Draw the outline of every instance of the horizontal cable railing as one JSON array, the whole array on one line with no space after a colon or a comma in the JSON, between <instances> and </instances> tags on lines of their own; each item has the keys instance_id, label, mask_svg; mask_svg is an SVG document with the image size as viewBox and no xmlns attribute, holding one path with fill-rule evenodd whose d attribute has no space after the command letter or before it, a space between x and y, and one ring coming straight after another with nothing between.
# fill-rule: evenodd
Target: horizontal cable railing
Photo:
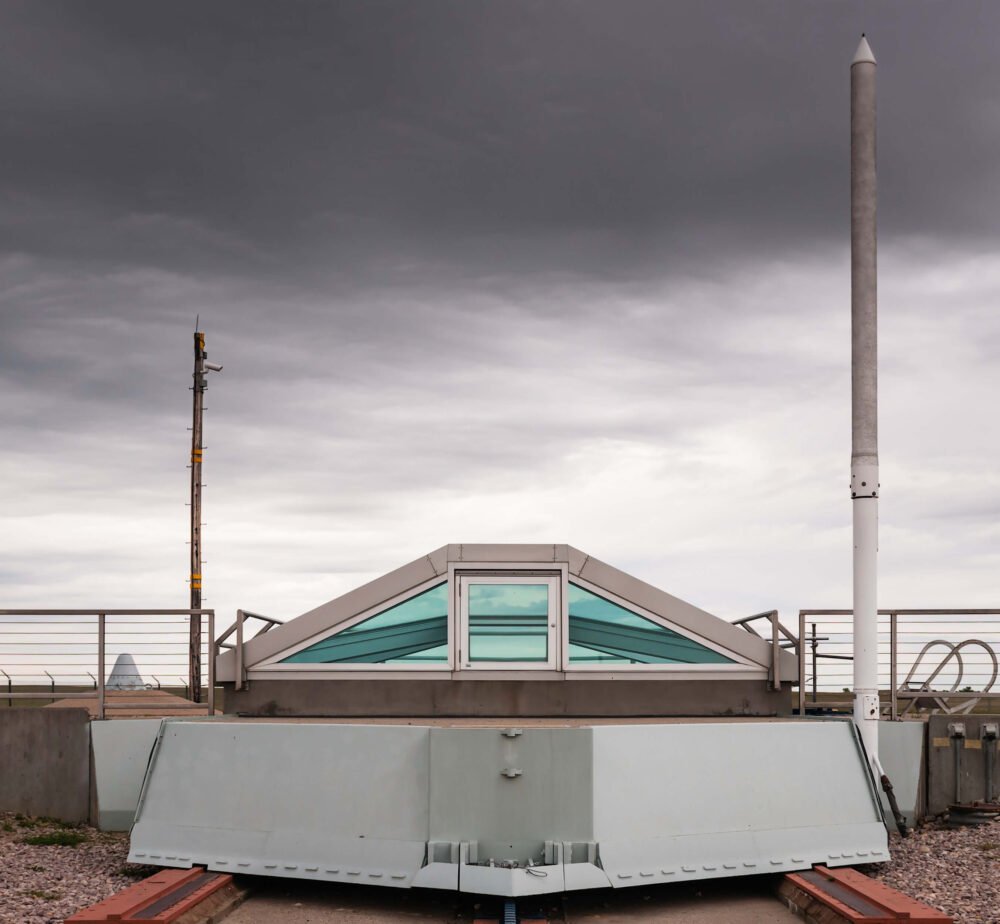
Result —
<instances>
[{"instance_id":1,"label":"horizontal cable railing","mask_svg":"<svg viewBox=\"0 0 1000 924\"><path fill-rule=\"evenodd\" d=\"M202 631L198 673L206 690L209 714L214 713L214 609L0 609L0 706L29 705L64 699L96 699L98 718L104 718L109 709L147 708L149 704L117 693L153 689L179 693L183 690L183 700L191 700L190 681L192 675L191 616L200 617ZM107 697L109 689L117 692L113 699Z\"/></svg>"},{"instance_id":2,"label":"horizontal cable railing","mask_svg":"<svg viewBox=\"0 0 1000 924\"><path fill-rule=\"evenodd\" d=\"M980 699L1000 696L998 680L998 653L1000 649L1000 609L968 608L944 608L940 609L885 609L878 612L878 680L884 714L894 718L928 709L946 712L965 712L975 708ZM850 610L808 609L799 611L799 632L802 654L799 667L799 713L821 710L849 710L853 704L853 616Z\"/></svg>"}]
</instances>

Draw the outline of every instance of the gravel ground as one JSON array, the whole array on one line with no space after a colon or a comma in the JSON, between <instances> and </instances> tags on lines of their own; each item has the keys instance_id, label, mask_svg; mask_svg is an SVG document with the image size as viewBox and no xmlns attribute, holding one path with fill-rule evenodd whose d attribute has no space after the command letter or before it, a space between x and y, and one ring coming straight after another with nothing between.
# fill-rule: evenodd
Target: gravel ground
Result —
<instances>
[{"instance_id":1,"label":"gravel ground","mask_svg":"<svg viewBox=\"0 0 1000 924\"><path fill-rule=\"evenodd\" d=\"M69 826L53 821L0 813L0 923L5 924L60 924L65 918L153 873L156 869L126 863L128 842L126 834L103 833L86 826ZM893 834L891 842L892 862L865 870L887 884L954 916L956 924L1000 924L1000 820L984 826L951 829L936 821L920 827L904 840ZM24 840L37 837L82 837L77 846L31 845Z\"/></svg>"},{"instance_id":2,"label":"gravel ground","mask_svg":"<svg viewBox=\"0 0 1000 924\"><path fill-rule=\"evenodd\" d=\"M153 873L154 869L125 863L129 843L126 834L103 833L86 826L68 826L58 822L0 813L0 921L4 924L61 924L66 917ZM53 837L73 840L75 835L83 839L75 846L37 846L25 843L26 838Z\"/></svg>"},{"instance_id":3,"label":"gravel ground","mask_svg":"<svg viewBox=\"0 0 1000 924\"><path fill-rule=\"evenodd\" d=\"M870 867L867 872L892 887L953 916L956 924L1000 924L1000 822L971 827L949 828L938 821L918 827L906 840L893 834L890 844L891 862L877 867Z\"/></svg>"}]
</instances>

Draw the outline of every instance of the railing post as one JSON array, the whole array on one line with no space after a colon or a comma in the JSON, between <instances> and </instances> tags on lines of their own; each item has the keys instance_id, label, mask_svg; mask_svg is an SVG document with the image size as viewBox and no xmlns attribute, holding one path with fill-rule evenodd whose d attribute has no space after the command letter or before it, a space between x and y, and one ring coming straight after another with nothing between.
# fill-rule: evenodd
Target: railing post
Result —
<instances>
[{"instance_id":1,"label":"railing post","mask_svg":"<svg viewBox=\"0 0 1000 924\"><path fill-rule=\"evenodd\" d=\"M242 690L243 686L243 651L244 613L242 609L238 609L236 616L236 643L235 666L235 679L234 690Z\"/></svg>"},{"instance_id":2,"label":"railing post","mask_svg":"<svg viewBox=\"0 0 1000 924\"><path fill-rule=\"evenodd\" d=\"M805 625L805 615L804 611L800 610L799 615L798 635L799 641L799 689L798 693L799 705L799 714L800 718L805 718L805 670L804 647Z\"/></svg>"},{"instance_id":3,"label":"railing post","mask_svg":"<svg viewBox=\"0 0 1000 924\"><path fill-rule=\"evenodd\" d=\"M815 621L811 623L811 657L812 679L812 699L815 704L818 700L818 644L817 625Z\"/></svg>"},{"instance_id":4,"label":"railing post","mask_svg":"<svg viewBox=\"0 0 1000 924\"><path fill-rule=\"evenodd\" d=\"M98 679L97 683L98 701L98 719L104 720L106 708L105 673L105 648L106 618L104 613L98 613Z\"/></svg>"},{"instance_id":5,"label":"railing post","mask_svg":"<svg viewBox=\"0 0 1000 924\"><path fill-rule=\"evenodd\" d=\"M774 610L770 614L772 642L772 679L773 689L780 691L781 687L780 664L780 633L779 626L778 611Z\"/></svg>"},{"instance_id":6,"label":"railing post","mask_svg":"<svg viewBox=\"0 0 1000 924\"><path fill-rule=\"evenodd\" d=\"M207 615L208 617L208 676L207 680L208 684L207 698L208 712L209 716L214 716L215 712L215 643L214 610L210 610Z\"/></svg>"},{"instance_id":7,"label":"railing post","mask_svg":"<svg viewBox=\"0 0 1000 924\"><path fill-rule=\"evenodd\" d=\"M890 717L894 721L898 720L898 701L897 697L898 681L898 616L897 612L890 612L890 667L891 701Z\"/></svg>"}]
</instances>

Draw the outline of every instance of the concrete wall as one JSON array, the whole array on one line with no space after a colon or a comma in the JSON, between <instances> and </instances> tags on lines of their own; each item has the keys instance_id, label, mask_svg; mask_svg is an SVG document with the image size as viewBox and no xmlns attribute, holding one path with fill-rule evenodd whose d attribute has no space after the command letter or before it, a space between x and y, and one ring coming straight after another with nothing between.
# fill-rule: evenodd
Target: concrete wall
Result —
<instances>
[{"instance_id":1,"label":"concrete wall","mask_svg":"<svg viewBox=\"0 0 1000 924\"><path fill-rule=\"evenodd\" d=\"M1000 725L1000 715L983 715L957 716L939 715L930 717L928 724L928 814L935 815L944 813L952 802L994 801L1000 788L1000 770L997 743L982 739L982 729L985 724ZM954 723L962 723L965 729L965 738L960 738L950 735L949 726ZM992 776L992 791L988 793L988 770ZM958 762L958 774L956 790L956 757Z\"/></svg>"},{"instance_id":2,"label":"concrete wall","mask_svg":"<svg viewBox=\"0 0 1000 924\"><path fill-rule=\"evenodd\" d=\"M240 715L273 716L372 717L496 716L517 717L735 716L787 715L790 711L789 693L769 691L764 681L716 680L606 680L546 681L386 679L306 680L252 680L247 690L234 691L231 684L224 684L226 713Z\"/></svg>"},{"instance_id":3,"label":"concrete wall","mask_svg":"<svg viewBox=\"0 0 1000 924\"><path fill-rule=\"evenodd\" d=\"M77 708L17 708L0 711L0 810L39 816L48 816L71 822L88 821L90 804L90 732L88 711Z\"/></svg>"}]
</instances>

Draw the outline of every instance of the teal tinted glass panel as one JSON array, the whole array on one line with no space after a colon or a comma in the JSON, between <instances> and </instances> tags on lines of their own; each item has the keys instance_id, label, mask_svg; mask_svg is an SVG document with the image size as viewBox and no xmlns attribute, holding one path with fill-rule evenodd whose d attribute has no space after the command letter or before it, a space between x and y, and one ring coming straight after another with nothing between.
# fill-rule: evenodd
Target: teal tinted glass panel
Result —
<instances>
[{"instance_id":1,"label":"teal tinted glass panel","mask_svg":"<svg viewBox=\"0 0 1000 924\"><path fill-rule=\"evenodd\" d=\"M549 614L548 584L488 584L468 583L469 659L474 662L548 662Z\"/></svg>"},{"instance_id":2,"label":"teal tinted glass panel","mask_svg":"<svg viewBox=\"0 0 1000 924\"><path fill-rule=\"evenodd\" d=\"M732 659L635 613L598 595L571 583L569 587L569 660L571 664L642 664L675 663L680 664L733 663Z\"/></svg>"},{"instance_id":3,"label":"teal tinted glass panel","mask_svg":"<svg viewBox=\"0 0 1000 924\"><path fill-rule=\"evenodd\" d=\"M447 664L448 657L447 583L442 583L283 659L281 663L362 663L381 664L390 663L409 664L414 663Z\"/></svg>"}]
</instances>

